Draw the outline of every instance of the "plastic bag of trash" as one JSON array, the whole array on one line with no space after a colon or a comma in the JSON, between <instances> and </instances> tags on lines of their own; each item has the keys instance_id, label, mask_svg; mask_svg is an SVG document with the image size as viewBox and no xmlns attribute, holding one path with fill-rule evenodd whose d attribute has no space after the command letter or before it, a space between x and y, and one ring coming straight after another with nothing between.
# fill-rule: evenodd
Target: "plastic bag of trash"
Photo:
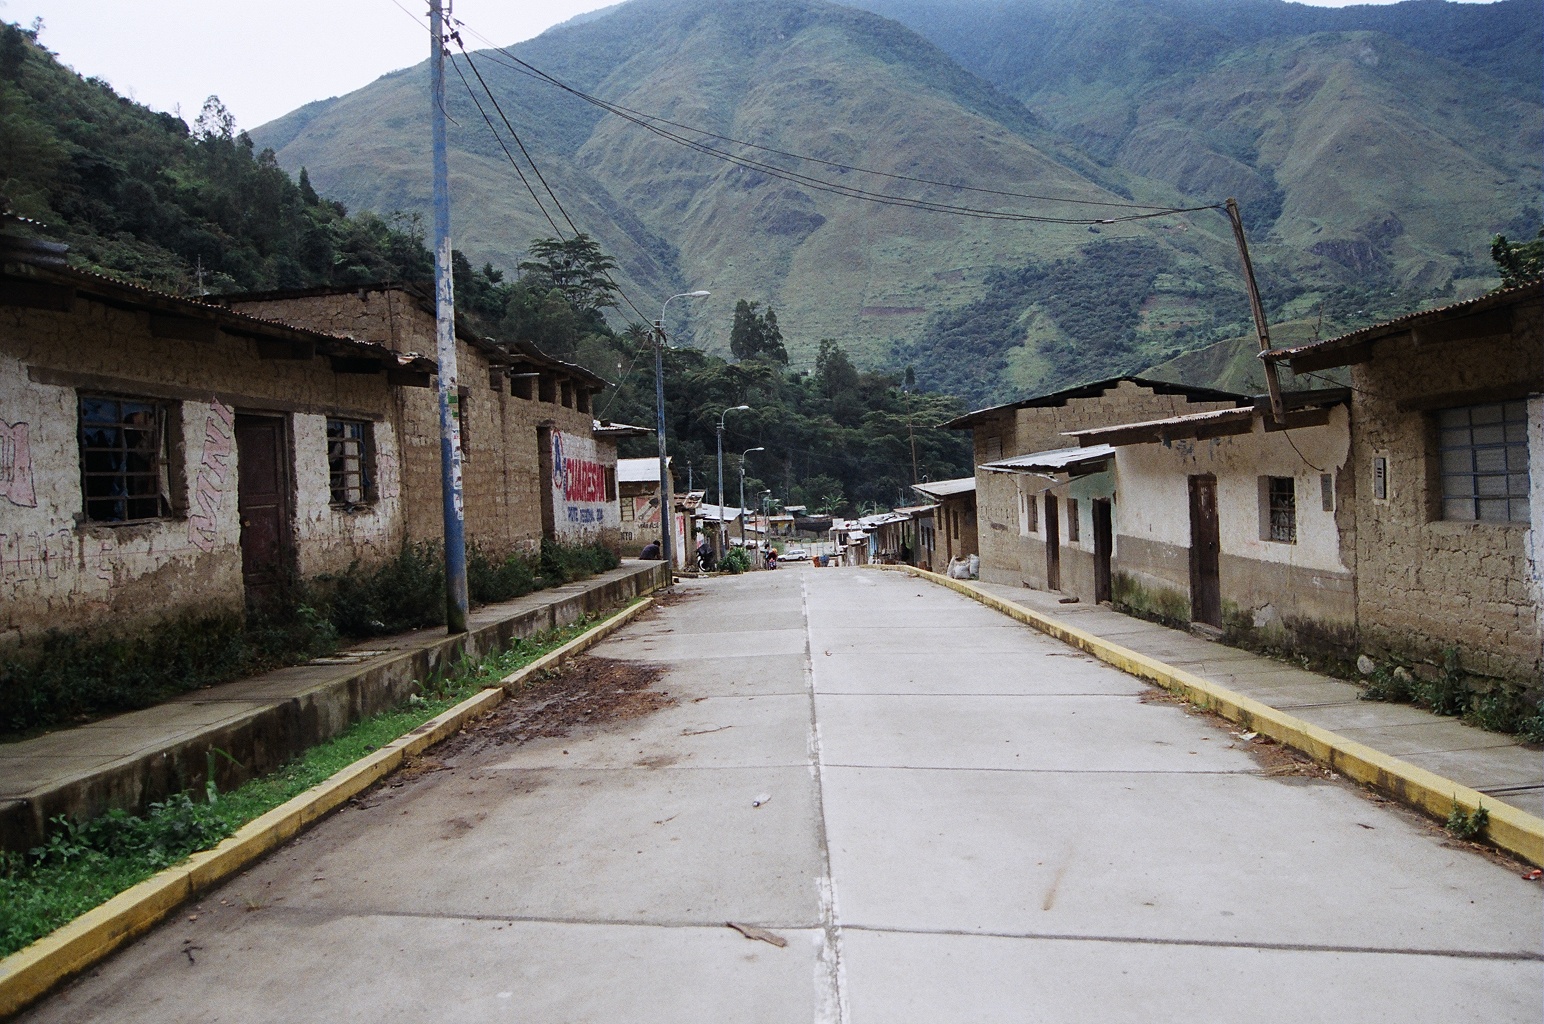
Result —
<instances>
[{"instance_id":1,"label":"plastic bag of trash","mask_svg":"<svg viewBox=\"0 0 1544 1024\"><path fill-rule=\"evenodd\" d=\"M968 558L962 557L950 560L947 571L947 577L955 579L967 580L971 578L970 563Z\"/></svg>"}]
</instances>

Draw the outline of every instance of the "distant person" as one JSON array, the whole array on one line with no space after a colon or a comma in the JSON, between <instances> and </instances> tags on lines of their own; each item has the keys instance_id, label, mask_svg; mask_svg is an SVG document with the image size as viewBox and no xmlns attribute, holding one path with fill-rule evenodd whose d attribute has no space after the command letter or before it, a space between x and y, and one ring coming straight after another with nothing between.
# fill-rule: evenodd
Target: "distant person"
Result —
<instances>
[{"instance_id":1,"label":"distant person","mask_svg":"<svg viewBox=\"0 0 1544 1024\"><path fill-rule=\"evenodd\" d=\"M640 558L644 560L662 560L662 548L659 540L652 540L643 548L640 554Z\"/></svg>"}]
</instances>

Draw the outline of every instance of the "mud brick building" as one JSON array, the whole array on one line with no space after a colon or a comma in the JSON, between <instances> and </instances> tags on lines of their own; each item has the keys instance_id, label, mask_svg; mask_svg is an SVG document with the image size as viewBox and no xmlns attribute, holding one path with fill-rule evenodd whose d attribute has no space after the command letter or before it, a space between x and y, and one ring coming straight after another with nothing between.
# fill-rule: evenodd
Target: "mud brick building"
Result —
<instances>
[{"instance_id":1,"label":"mud brick building","mask_svg":"<svg viewBox=\"0 0 1544 1024\"><path fill-rule=\"evenodd\" d=\"M1093 599L1174 623L1203 623L1241 640L1346 660L1357 656L1354 557L1355 488L1348 469L1350 441L1347 389L1292 393L1282 421L1273 418L1267 399L1249 406L1070 431L1081 447L1062 452L1063 462L1076 475L1063 487L1070 531L1083 516L1090 520L1094 570ZM1089 582L1076 572L1062 588L1085 598Z\"/></svg>"},{"instance_id":2,"label":"mud brick building","mask_svg":"<svg viewBox=\"0 0 1544 1024\"><path fill-rule=\"evenodd\" d=\"M501 346L457 327L458 392L467 539L494 556L535 549L544 535L569 542L600 542L617 549L620 539L615 473L616 431L597 431L591 401L606 382L584 368L552 358L530 345ZM270 320L366 341L400 354L433 354L436 348L433 298L407 285L381 285L358 289L322 288L224 296L219 301L238 311ZM439 539L441 502L438 403L435 390L398 395L395 414L401 437L403 489L407 506L407 536L414 541Z\"/></svg>"},{"instance_id":3,"label":"mud brick building","mask_svg":"<svg viewBox=\"0 0 1544 1024\"><path fill-rule=\"evenodd\" d=\"M951 560L980 554L977 478L971 477L912 485L913 489L935 505L933 513L933 531L925 538L932 561L942 572Z\"/></svg>"},{"instance_id":4,"label":"mud brick building","mask_svg":"<svg viewBox=\"0 0 1544 1024\"><path fill-rule=\"evenodd\" d=\"M1103 472L1109 461L1099 459L1038 465L1073 444L1067 431L1250 405L1245 396L1128 376L1112 378L970 413L943 425L973 431L977 532L983 581L1048 589L1065 589L1089 601L1096 598L1095 501L1116 502L1113 477Z\"/></svg>"},{"instance_id":5,"label":"mud brick building","mask_svg":"<svg viewBox=\"0 0 1544 1024\"><path fill-rule=\"evenodd\" d=\"M1541 518L1544 508L1544 287L1539 282L1401 318L1320 343L1271 353L1298 373L1350 366L1350 467L1354 476L1355 516L1347 523L1355 547L1356 617L1362 645L1373 656L1415 661L1429 673L1443 665L1451 649L1466 674L1515 681L1537 694L1541 676Z\"/></svg>"},{"instance_id":6,"label":"mud brick building","mask_svg":"<svg viewBox=\"0 0 1544 1024\"><path fill-rule=\"evenodd\" d=\"M383 345L279 323L66 268L8 259L0 267L0 642L89 623L127 626L183 611L241 610L246 594L270 591L287 573L316 574L387 556L409 532L399 409L432 394L433 361Z\"/></svg>"}]
</instances>

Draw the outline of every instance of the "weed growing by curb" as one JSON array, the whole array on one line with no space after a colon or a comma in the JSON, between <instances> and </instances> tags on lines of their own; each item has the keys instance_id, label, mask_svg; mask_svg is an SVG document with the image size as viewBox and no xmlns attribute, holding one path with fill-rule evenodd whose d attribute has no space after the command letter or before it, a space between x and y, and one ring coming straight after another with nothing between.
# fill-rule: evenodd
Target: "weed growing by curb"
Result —
<instances>
[{"instance_id":1,"label":"weed growing by curb","mask_svg":"<svg viewBox=\"0 0 1544 1024\"><path fill-rule=\"evenodd\" d=\"M47 843L24 855L0 852L0 957L8 956L123 891L197 852L210 849L247 823L300 794L506 676L594 628L602 619L586 617L568 626L513 641L508 647L479 661L466 658L421 684L420 692L393 709L361 721L337 737L310 750L286 766L227 793L181 793L153 805L143 817L116 810L84 823L59 820Z\"/></svg>"},{"instance_id":2,"label":"weed growing by curb","mask_svg":"<svg viewBox=\"0 0 1544 1024\"><path fill-rule=\"evenodd\" d=\"M1488 810L1481 805L1474 812L1466 814L1457 804L1456 799L1445 824L1446 830L1457 838L1468 841L1479 841L1484 838L1488 825L1489 815Z\"/></svg>"}]
</instances>

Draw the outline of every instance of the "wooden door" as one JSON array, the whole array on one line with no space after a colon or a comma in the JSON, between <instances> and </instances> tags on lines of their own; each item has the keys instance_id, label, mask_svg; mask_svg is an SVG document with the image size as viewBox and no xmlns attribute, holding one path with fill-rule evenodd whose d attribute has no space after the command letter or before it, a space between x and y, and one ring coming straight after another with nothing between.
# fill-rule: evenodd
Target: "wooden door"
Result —
<instances>
[{"instance_id":1,"label":"wooden door","mask_svg":"<svg viewBox=\"0 0 1544 1024\"><path fill-rule=\"evenodd\" d=\"M1210 474L1189 476L1191 547L1190 552L1191 620L1218 627L1222 626L1219 561L1220 539L1216 492L1216 477Z\"/></svg>"},{"instance_id":2,"label":"wooden door","mask_svg":"<svg viewBox=\"0 0 1544 1024\"><path fill-rule=\"evenodd\" d=\"M1107 499L1094 499L1091 508L1094 536L1095 602L1112 600L1112 569L1113 529L1111 501Z\"/></svg>"},{"instance_id":3,"label":"wooden door","mask_svg":"<svg viewBox=\"0 0 1544 1024\"><path fill-rule=\"evenodd\" d=\"M291 557L291 502L283 420L275 418L237 415L235 424L238 467L238 504L243 577L249 601L275 596L285 580Z\"/></svg>"},{"instance_id":4,"label":"wooden door","mask_svg":"<svg viewBox=\"0 0 1544 1024\"><path fill-rule=\"evenodd\" d=\"M1061 590L1060 571L1060 553L1058 500L1054 495L1047 493L1045 497L1044 533L1046 550L1046 566L1047 588L1051 590Z\"/></svg>"}]
</instances>

